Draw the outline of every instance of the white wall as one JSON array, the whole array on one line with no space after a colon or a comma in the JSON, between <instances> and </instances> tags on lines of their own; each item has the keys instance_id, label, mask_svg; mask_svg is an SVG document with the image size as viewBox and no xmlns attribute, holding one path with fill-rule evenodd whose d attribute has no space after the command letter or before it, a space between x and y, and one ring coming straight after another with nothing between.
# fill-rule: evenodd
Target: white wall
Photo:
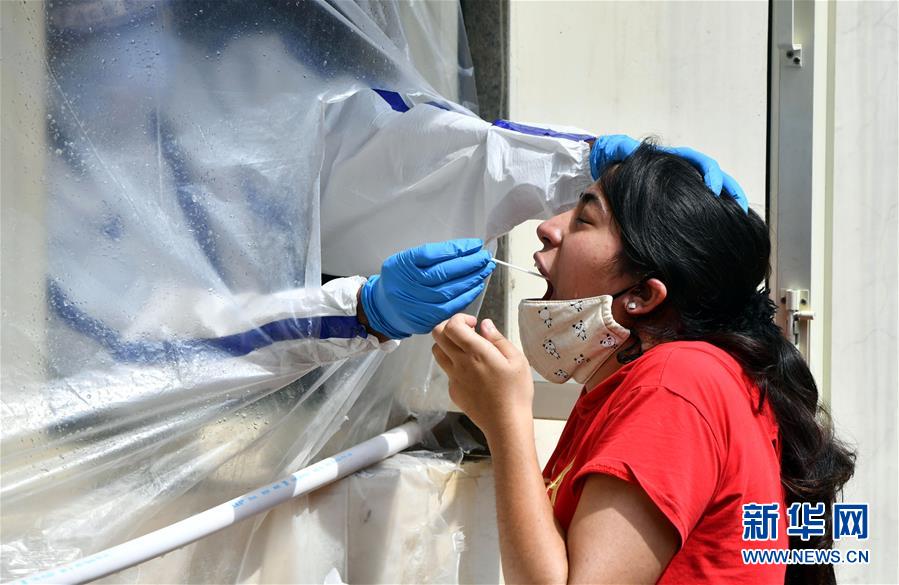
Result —
<instances>
[{"instance_id":1,"label":"white wall","mask_svg":"<svg viewBox=\"0 0 899 585\"><path fill-rule=\"evenodd\" d=\"M824 317L829 330L825 344L830 353L828 367L831 409L840 434L852 442L859 452L855 477L846 487L845 502L869 502L871 540L865 544L852 540L841 543L847 548L869 548L872 557L868 566L839 566L837 572L839 582L864 583L899 583L899 513L896 500L899 493L897 431L899 424L899 345L896 338L899 327L899 246L897 213L899 209L899 192L897 135L899 96L897 92L899 3L893 2L837 2L831 12L833 73L831 200L830 225L825 227L832 251L829 271L830 300Z\"/></svg>"}]
</instances>

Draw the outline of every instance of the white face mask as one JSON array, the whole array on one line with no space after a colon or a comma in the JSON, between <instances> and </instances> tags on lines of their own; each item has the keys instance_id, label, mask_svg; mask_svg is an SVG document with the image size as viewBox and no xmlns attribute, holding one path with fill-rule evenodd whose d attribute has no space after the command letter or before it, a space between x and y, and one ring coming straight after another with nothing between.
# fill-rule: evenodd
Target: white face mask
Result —
<instances>
[{"instance_id":1,"label":"white face mask","mask_svg":"<svg viewBox=\"0 0 899 585\"><path fill-rule=\"evenodd\" d=\"M519 327L523 350L530 363L547 381L561 384L572 377L579 383L585 383L599 367L613 355L630 335L630 331L616 322L612 315L612 300L629 289L613 295L604 295L583 299L559 300L548 300L530 299L521 301L519 308Z\"/></svg>"}]
</instances>

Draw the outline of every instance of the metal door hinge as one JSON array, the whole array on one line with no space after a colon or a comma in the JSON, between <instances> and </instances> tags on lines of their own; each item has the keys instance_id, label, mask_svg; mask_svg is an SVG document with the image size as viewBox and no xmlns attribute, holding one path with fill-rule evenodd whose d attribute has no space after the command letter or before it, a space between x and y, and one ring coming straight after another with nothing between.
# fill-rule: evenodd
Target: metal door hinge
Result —
<instances>
[{"instance_id":1,"label":"metal door hinge","mask_svg":"<svg viewBox=\"0 0 899 585\"><path fill-rule=\"evenodd\" d=\"M795 67L802 67L803 62L802 59L802 44L793 43L792 44L780 47L783 49L783 54L788 66Z\"/></svg>"},{"instance_id":2,"label":"metal door hinge","mask_svg":"<svg viewBox=\"0 0 899 585\"><path fill-rule=\"evenodd\" d=\"M809 302L809 291L802 289L782 289L780 292L780 302L785 306L786 312L786 331L787 337L798 347L800 343L800 323L804 321L809 321L815 318L815 312L810 309Z\"/></svg>"}]
</instances>

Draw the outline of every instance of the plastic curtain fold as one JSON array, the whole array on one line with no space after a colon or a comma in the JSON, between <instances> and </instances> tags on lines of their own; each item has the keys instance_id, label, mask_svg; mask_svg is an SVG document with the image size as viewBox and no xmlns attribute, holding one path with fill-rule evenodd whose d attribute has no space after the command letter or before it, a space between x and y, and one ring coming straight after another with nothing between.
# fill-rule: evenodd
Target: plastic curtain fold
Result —
<instances>
[{"instance_id":1,"label":"plastic curtain fold","mask_svg":"<svg viewBox=\"0 0 899 585\"><path fill-rule=\"evenodd\" d=\"M439 411L445 400L427 337L408 340L390 354L355 322L355 289L389 254L413 244L454 237L495 237L519 222L570 206L589 180L586 143L573 138L524 134L477 119L472 71L457 4L443 2L213 1L54 0L21 8L34 34L11 54L4 31L4 57L22 70L11 114L4 101L4 151L16 153L18 169L4 168L3 228L12 243L3 249L2 480L2 580L9 580L79 558L190 515L371 436L415 411ZM260 521L236 526L179 551L185 581L232 582L264 560L241 553L258 549ZM112 577L114 581L141 581L140 567ZM11 195L5 185L13 174L28 188ZM340 277L322 287L322 274Z\"/></svg>"}]
</instances>

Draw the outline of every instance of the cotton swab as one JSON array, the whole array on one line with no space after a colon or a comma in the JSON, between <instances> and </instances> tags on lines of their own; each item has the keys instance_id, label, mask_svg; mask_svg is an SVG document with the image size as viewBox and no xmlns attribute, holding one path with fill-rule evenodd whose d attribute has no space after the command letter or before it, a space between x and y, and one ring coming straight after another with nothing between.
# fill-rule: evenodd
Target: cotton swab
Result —
<instances>
[{"instance_id":1,"label":"cotton swab","mask_svg":"<svg viewBox=\"0 0 899 585\"><path fill-rule=\"evenodd\" d=\"M541 279L548 280L547 278L538 272L529 270L492 257L493 262L518 271L541 278Z\"/></svg>"}]
</instances>

